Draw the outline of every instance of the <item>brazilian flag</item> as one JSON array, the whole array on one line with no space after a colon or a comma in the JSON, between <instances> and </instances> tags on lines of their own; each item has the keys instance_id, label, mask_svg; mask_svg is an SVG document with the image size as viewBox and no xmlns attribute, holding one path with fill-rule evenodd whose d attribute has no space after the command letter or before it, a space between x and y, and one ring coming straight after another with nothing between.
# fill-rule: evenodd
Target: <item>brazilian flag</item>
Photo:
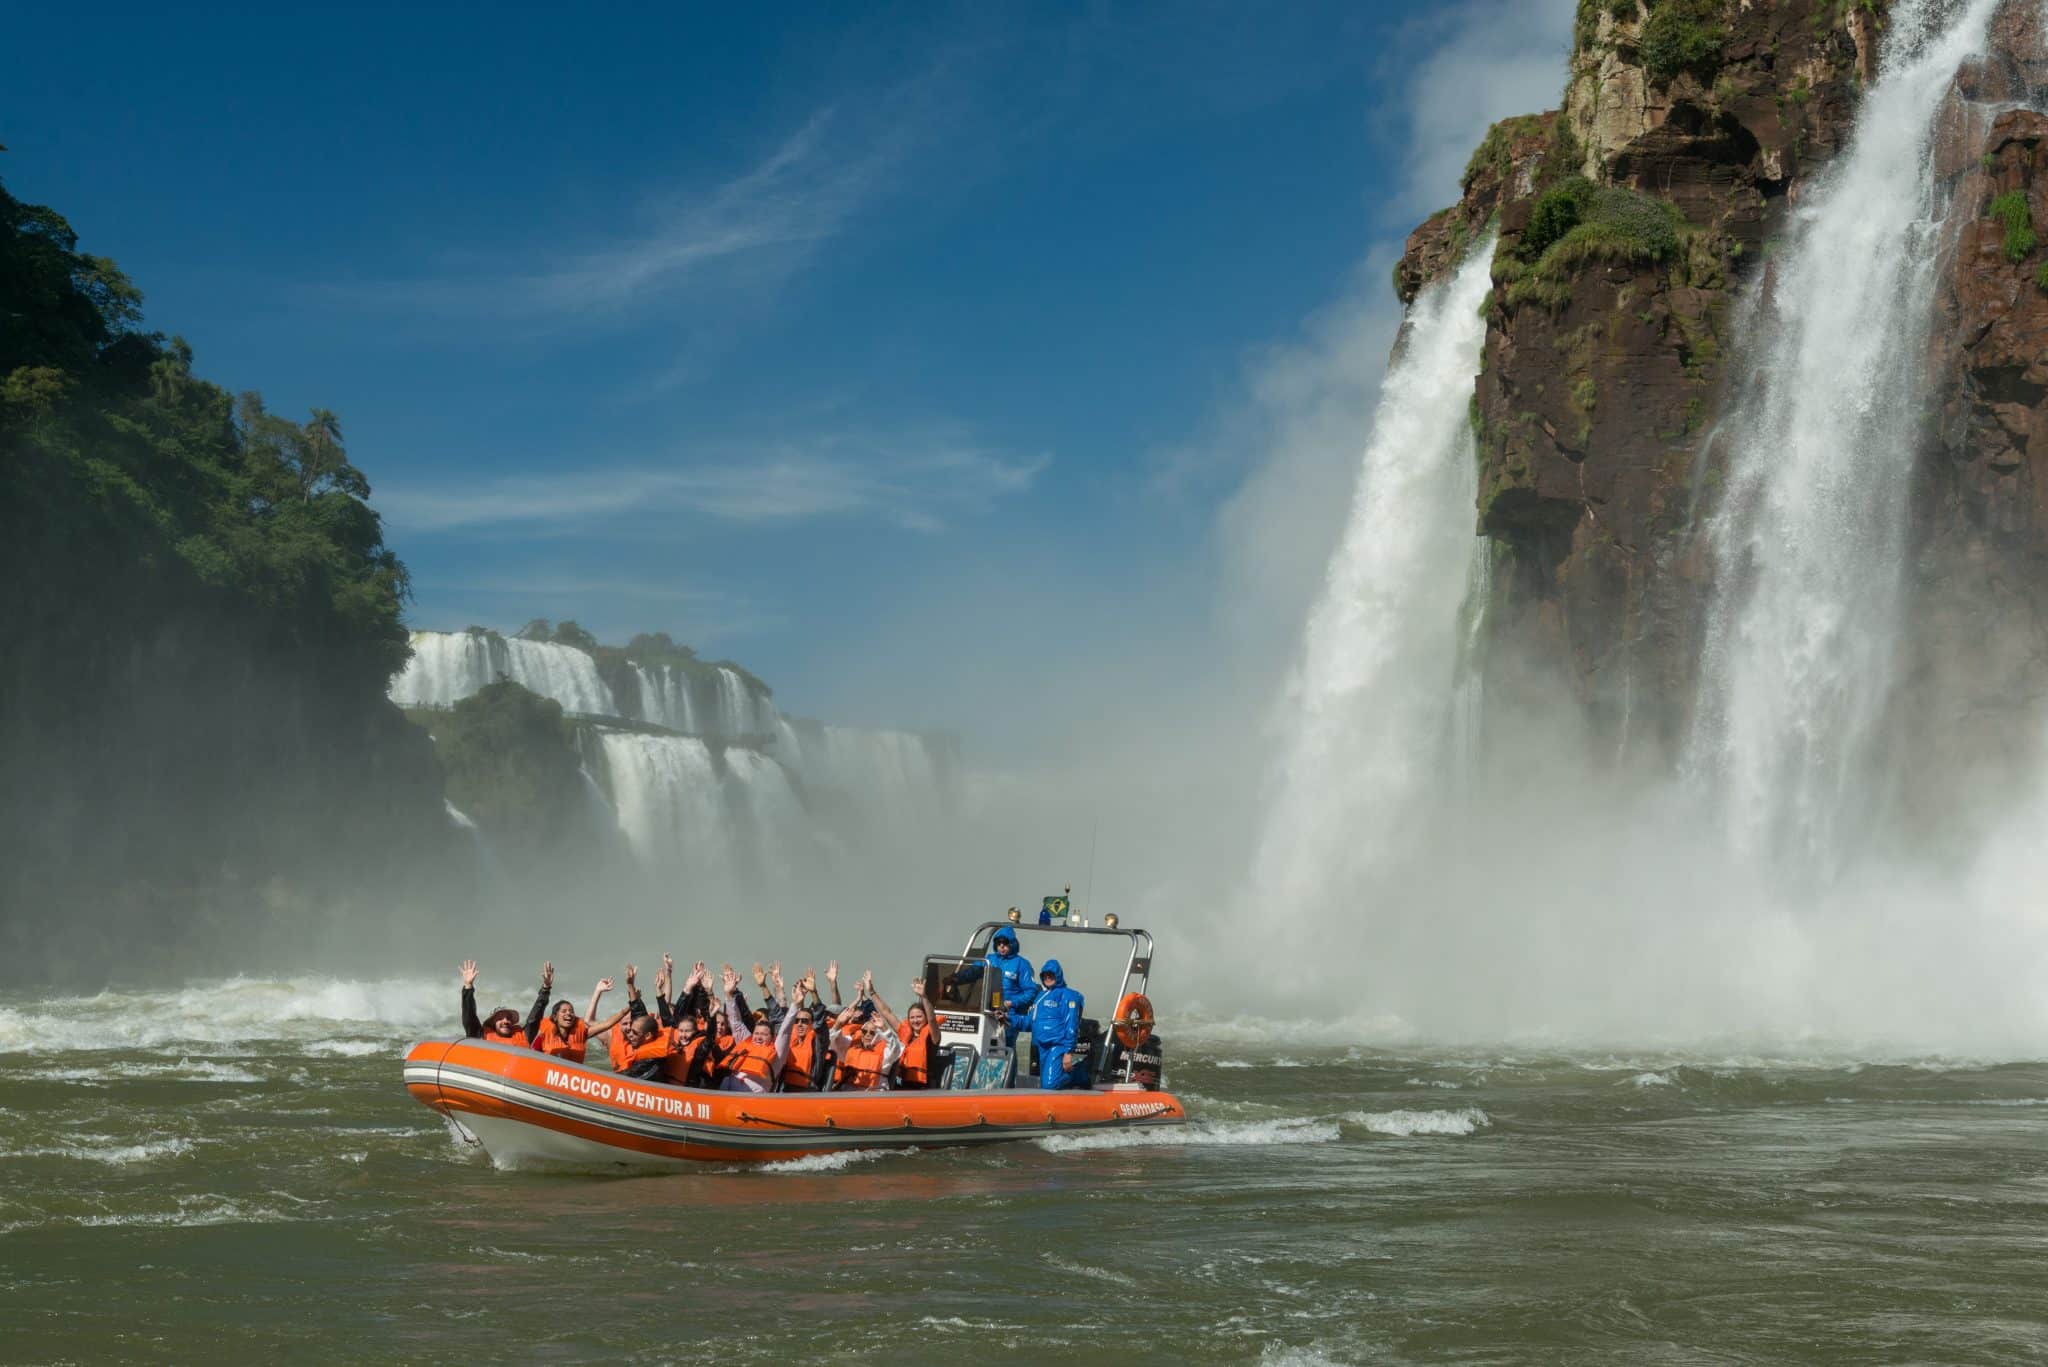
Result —
<instances>
[{"instance_id":1,"label":"brazilian flag","mask_svg":"<svg viewBox=\"0 0 2048 1367\"><path fill-rule=\"evenodd\" d=\"M1041 921L1049 920L1055 923L1060 923L1066 921L1070 908L1069 896L1063 895L1048 895L1043 898Z\"/></svg>"}]
</instances>

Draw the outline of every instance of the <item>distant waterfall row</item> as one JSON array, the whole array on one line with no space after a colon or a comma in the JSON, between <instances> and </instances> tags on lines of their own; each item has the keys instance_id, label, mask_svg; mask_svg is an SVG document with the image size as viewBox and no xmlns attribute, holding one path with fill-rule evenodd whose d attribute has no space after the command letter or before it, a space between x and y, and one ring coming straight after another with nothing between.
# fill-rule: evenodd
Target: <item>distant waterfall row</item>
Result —
<instances>
[{"instance_id":1,"label":"distant waterfall row","mask_svg":"<svg viewBox=\"0 0 2048 1367\"><path fill-rule=\"evenodd\" d=\"M767 736L775 734L780 719L769 698L729 666L703 666L691 671L680 666L627 663L608 683L591 653L567 645L505 637L493 632L418 632L412 633L413 658L391 686L390 697L402 707L448 707L478 691L502 675L537 694L555 700L569 713L650 723L689 734L716 737Z\"/></svg>"},{"instance_id":2,"label":"distant waterfall row","mask_svg":"<svg viewBox=\"0 0 2048 1367\"><path fill-rule=\"evenodd\" d=\"M839 727L781 715L766 692L735 668L707 665L689 667L598 659L572 645L507 638L488 632L414 632L414 657L390 688L392 701L407 707L451 707L503 676L575 714L595 821L613 830L647 871L702 887L748 887L765 875L799 873L827 866L834 854L925 829L944 809L953 769L952 749L940 740L907 732Z\"/></svg>"}]
</instances>

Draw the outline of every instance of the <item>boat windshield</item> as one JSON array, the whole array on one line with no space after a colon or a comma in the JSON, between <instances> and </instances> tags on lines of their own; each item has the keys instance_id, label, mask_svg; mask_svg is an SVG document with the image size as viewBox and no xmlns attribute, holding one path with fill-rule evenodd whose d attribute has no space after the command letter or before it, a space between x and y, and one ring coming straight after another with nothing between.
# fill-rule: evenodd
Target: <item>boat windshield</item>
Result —
<instances>
[{"instance_id":1,"label":"boat windshield","mask_svg":"<svg viewBox=\"0 0 2048 1367\"><path fill-rule=\"evenodd\" d=\"M981 1011L986 998L986 975L978 972L978 961L958 958L930 957L925 963L925 993L927 1000L940 1009L963 1011ZM972 964L977 968L965 981L959 980L960 970Z\"/></svg>"}]
</instances>

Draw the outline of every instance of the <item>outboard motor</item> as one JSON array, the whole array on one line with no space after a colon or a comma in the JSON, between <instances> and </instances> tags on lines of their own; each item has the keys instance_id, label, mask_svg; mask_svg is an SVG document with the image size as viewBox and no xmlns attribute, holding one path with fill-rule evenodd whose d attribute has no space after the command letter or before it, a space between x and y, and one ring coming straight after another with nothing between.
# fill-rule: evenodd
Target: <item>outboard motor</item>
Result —
<instances>
[{"instance_id":1,"label":"outboard motor","mask_svg":"<svg viewBox=\"0 0 2048 1367\"><path fill-rule=\"evenodd\" d=\"M1125 1060L1125 1080L1137 1083L1147 1090L1159 1090L1162 1084L1163 1072L1163 1052L1160 1038L1155 1034L1149 1034L1127 1053Z\"/></svg>"},{"instance_id":2,"label":"outboard motor","mask_svg":"<svg viewBox=\"0 0 2048 1367\"><path fill-rule=\"evenodd\" d=\"M1077 1076L1076 1085L1085 1088L1093 1085L1095 1073L1102 1057L1103 1035L1100 1022L1084 1017L1080 1024L1075 1045L1072 1050L1077 1059L1075 1070Z\"/></svg>"}]
</instances>

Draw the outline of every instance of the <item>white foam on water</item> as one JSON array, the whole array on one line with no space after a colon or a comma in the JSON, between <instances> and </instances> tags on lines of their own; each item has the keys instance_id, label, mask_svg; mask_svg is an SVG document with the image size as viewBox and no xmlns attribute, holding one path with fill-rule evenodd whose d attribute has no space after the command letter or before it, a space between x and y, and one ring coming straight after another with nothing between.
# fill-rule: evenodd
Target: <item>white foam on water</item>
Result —
<instances>
[{"instance_id":1,"label":"white foam on water","mask_svg":"<svg viewBox=\"0 0 2048 1367\"><path fill-rule=\"evenodd\" d=\"M368 981L308 975L281 979L238 978L196 984L170 991L107 990L90 997L51 998L18 1007L0 1008L0 1054L60 1049L66 1052L129 1051L207 1044L238 1045L254 1041L299 1042L329 1041L336 1032L403 1041L435 1029L445 1032L455 1018L457 991L451 983L412 978ZM250 1075L212 1080L260 1081Z\"/></svg>"},{"instance_id":2,"label":"white foam on water","mask_svg":"<svg viewBox=\"0 0 2048 1367\"><path fill-rule=\"evenodd\" d=\"M1118 1148L1204 1146L1269 1146L1333 1142L1341 1136L1337 1122L1314 1118L1288 1118L1284 1119L1218 1123L1197 1121L1179 1127L1118 1130L1082 1134L1049 1136L1035 1141L1039 1147L1054 1154Z\"/></svg>"},{"instance_id":3,"label":"white foam on water","mask_svg":"<svg viewBox=\"0 0 2048 1367\"><path fill-rule=\"evenodd\" d=\"M1630 1079L1631 1084L1638 1088L1667 1087L1676 1085L1674 1078L1667 1073L1657 1072L1642 1072Z\"/></svg>"},{"instance_id":4,"label":"white foam on water","mask_svg":"<svg viewBox=\"0 0 2048 1367\"><path fill-rule=\"evenodd\" d=\"M337 1040L315 1040L304 1045L301 1052L308 1055L342 1057L363 1057L394 1052L389 1044L377 1041Z\"/></svg>"},{"instance_id":5,"label":"white foam on water","mask_svg":"<svg viewBox=\"0 0 2048 1367\"><path fill-rule=\"evenodd\" d=\"M295 1217L283 1211L224 1198L208 1197L180 1198L178 1210L171 1212L140 1212L55 1219L50 1224L73 1224L84 1227L196 1227L229 1224L289 1223Z\"/></svg>"},{"instance_id":6,"label":"white foam on water","mask_svg":"<svg viewBox=\"0 0 2048 1367\"><path fill-rule=\"evenodd\" d=\"M1316 1349L1269 1343L1261 1352L1258 1361L1260 1367L1352 1367L1346 1360L1332 1357Z\"/></svg>"},{"instance_id":7,"label":"white foam on water","mask_svg":"<svg viewBox=\"0 0 2048 1367\"><path fill-rule=\"evenodd\" d=\"M195 1144L184 1137L126 1145L64 1144L17 1149L0 1149L0 1160L53 1157L69 1158L115 1166L143 1164L190 1153Z\"/></svg>"},{"instance_id":8,"label":"white foam on water","mask_svg":"<svg viewBox=\"0 0 2048 1367\"><path fill-rule=\"evenodd\" d=\"M874 1161L893 1153L916 1153L915 1148L900 1150L853 1150L813 1155L761 1165L757 1170L765 1173L798 1174L842 1171L857 1164Z\"/></svg>"},{"instance_id":9,"label":"white foam on water","mask_svg":"<svg viewBox=\"0 0 2048 1367\"><path fill-rule=\"evenodd\" d=\"M1434 1136L1465 1136L1492 1125L1492 1121L1486 1112L1475 1107L1447 1111L1400 1109L1383 1112L1354 1112L1343 1117L1346 1123L1360 1126L1372 1133L1397 1137Z\"/></svg>"}]
</instances>

